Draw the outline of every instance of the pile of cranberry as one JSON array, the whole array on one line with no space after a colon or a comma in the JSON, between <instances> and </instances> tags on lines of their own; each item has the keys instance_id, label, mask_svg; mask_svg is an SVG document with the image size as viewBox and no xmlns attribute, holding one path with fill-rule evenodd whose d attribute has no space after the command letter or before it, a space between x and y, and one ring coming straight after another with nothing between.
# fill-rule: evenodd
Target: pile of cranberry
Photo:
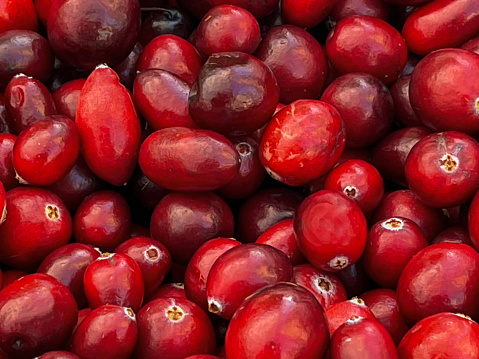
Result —
<instances>
[{"instance_id":1,"label":"pile of cranberry","mask_svg":"<svg viewBox=\"0 0 479 359\"><path fill-rule=\"evenodd\" d=\"M479 359L479 102L479 0L53 0L0 0L0 359L395 359Z\"/></svg>"}]
</instances>

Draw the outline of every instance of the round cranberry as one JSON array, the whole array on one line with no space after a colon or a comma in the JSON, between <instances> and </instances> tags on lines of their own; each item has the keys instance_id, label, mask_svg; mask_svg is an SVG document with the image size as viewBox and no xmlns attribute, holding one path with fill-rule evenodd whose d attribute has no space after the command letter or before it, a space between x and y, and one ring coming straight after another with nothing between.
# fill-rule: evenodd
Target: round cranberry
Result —
<instances>
[{"instance_id":1,"label":"round cranberry","mask_svg":"<svg viewBox=\"0 0 479 359\"><path fill-rule=\"evenodd\" d=\"M279 0L263 0L259 2L255 1L245 0L209 0L210 6L217 6L227 4L232 4L243 8L247 10L252 13L255 18L259 19L264 17L272 13L277 7L279 3Z\"/></svg>"},{"instance_id":2,"label":"round cranberry","mask_svg":"<svg viewBox=\"0 0 479 359\"><path fill-rule=\"evenodd\" d=\"M299 1L295 0L283 0L281 3L281 11L282 17L286 23L294 25L303 28L313 28L324 20L332 10L337 0L316 1L314 0L303 0Z\"/></svg>"},{"instance_id":3,"label":"round cranberry","mask_svg":"<svg viewBox=\"0 0 479 359\"><path fill-rule=\"evenodd\" d=\"M150 359L156 357L172 359L181 359L196 354L213 354L216 350L216 344L215 335L212 323L204 311L195 304L185 299L177 298L160 298L146 304L138 313L137 318L139 332L137 345L133 357L136 359Z\"/></svg>"},{"instance_id":4,"label":"round cranberry","mask_svg":"<svg viewBox=\"0 0 479 359\"><path fill-rule=\"evenodd\" d=\"M81 359L77 355L67 351L51 351L41 355L38 359Z\"/></svg>"},{"instance_id":5,"label":"round cranberry","mask_svg":"<svg viewBox=\"0 0 479 359\"><path fill-rule=\"evenodd\" d=\"M18 269L29 270L35 270L48 254L54 250L69 242L72 232L72 219L66 207L58 197L48 190L31 187L19 187L7 192L7 219L0 227L0 262Z\"/></svg>"},{"instance_id":6,"label":"round cranberry","mask_svg":"<svg viewBox=\"0 0 479 359\"><path fill-rule=\"evenodd\" d=\"M294 221L294 227L300 249L312 265L320 269L331 271L338 271L356 262L362 254L366 244L367 232L367 224L363 213L355 201L340 193L326 190L322 190L311 195L304 200L296 213Z\"/></svg>"},{"instance_id":7,"label":"round cranberry","mask_svg":"<svg viewBox=\"0 0 479 359\"><path fill-rule=\"evenodd\" d=\"M434 133L420 140L411 150L406 160L405 173L409 187L426 205L437 208L453 207L462 204L473 197L478 188L479 182L479 144L471 137L459 132L451 131Z\"/></svg>"},{"instance_id":8,"label":"round cranberry","mask_svg":"<svg viewBox=\"0 0 479 359\"><path fill-rule=\"evenodd\" d=\"M473 246L471 238L467 229L462 227L449 227L437 235L431 243L460 243L469 245Z\"/></svg>"},{"instance_id":9,"label":"round cranberry","mask_svg":"<svg viewBox=\"0 0 479 359\"><path fill-rule=\"evenodd\" d=\"M328 324L329 331L331 338L339 327L348 321L351 317L355 316L374 320L376 319L362 298L354 297L352 299L340 302L333 305L326 309L325 313Z\"/></svg>"},{"instance_id":10,"label":"round cranberry","mask_svg":"<svg viewBox=\"0 0 479 359\"><path fill-rule=\"evenodd\" d=\"M76 111L81 91L86 80L87 79L78 79L67 82L59 87L52 95L58 113L69 117L70 119L75 120L76 116Z\"/></svg>"},{"instance_id":11,"label":"round cranberry","mask_svg":"<svg viewBox=\"0 0 479 359\"><path fill-rule=\"evenodd\" d=\"M332 168L339 158L344 148L345 140L345 127L340 115L336 109L330 105L316 100L297 100L276 114L269 123L262 137L260 145L260 159L267 172L275 179L291 186L301 186L325 174Z\"/></svg>"},{"instance_id":12,"label":"round cranberry","mask_svg":"<svg viewBox=\"0 0 479 359\"><path fill-rule=\"evenodd\" d=\"M304 288L288 283L281 283L269 286L249 297L235 314L227 330L225 348L228 359L241 359L248 358L267 359L275 357L310 359L321 358L325 355L329 342L328 330L324 315L324 311L312 294Z\"/></svg>"},{"instance_id":13,"label":"round cranberry","mask_svg":"<svg viewBox=\"0 0 479 359\"><path fill-rule=\"evenodd\" d=\"M156 37L162 35L171 34L187 39L188 37L194 29L194 24L191 18L183 11L179 9L167 8L158 8L153 11L149 11L147 16L142 22L141 28L138 40L141 45L145 46ZM195 3L199 3L199 1L195 1Z\"/></svg>"},{"instance_id":14,"label":"round cranberry","mask_svg":"<svg viewBox=\"0 0 479 359\"><path fill-rule=\"evenodd\" d=\"M406 127L421 126L422 124L412 107L410 100L409 91L412 75L408 74L409 75L402 75L390 88L390 92L393 99L396 118L398 122L402 125Z\"/></svg>"},{"instance_id":15,"label":"round cranberry","mask_svg":"<svg viewBox=\"0 0 479 359\"><path fill-rule=\"evenodd\" d=\"M71 334L77 320L78 312L74 297L65 286L51 276L43 274L32 274L21 278L0 291L0 348L12 358L29 359L48 351L57 349L64 345Z\"/></svg>"},{"instance_id":16,"label":"round cranberry","mask_svg":"<svg viewBox=\"0 0 479 359\"><path fill-rule=\"evenodd\" d=\"M360 148L369 146L375 143L388 133L392 125L394 117L394 112L393 101L388 89L384 84L375 77L369 74L361 73L349 73L334 80L325 90L321 97L321 101L328 103L338 110L344 122L346 131L346 146L352 148Z\"/></svg>"},{"instance_id":17,"label":"round cranberry","mask_svg":"<svg viewBox=\"0 0 479 359\"><path fill-rule=\"evenodd\" d=\"M0 180L7 191L15 187L19 186L19 182L15 179L16 175L13 165L13 149L17 136L9 134L0 133Z\"/></svg>"},{"instance_id":18,"label":"round cranberry","mask_svg":"<svg viewBox=\"0 0 479 359\"><path fill-rule=\"evenodd\" d=\"M366 15L375 17L388 22L391 10L391 6L385 2L381 0L337 0L329 14L329 18L331 22L335 25L337 21L350 16L359 15Z\"/></svg>"},{"instance_id":19,"label":"round cranberry","mask_svg":"<svg viewBox=\"0 0 479 359\"><path fill-rule=\"evenodd\" d=\"M254 55L264 62L274 73L280 89L280 102L287 104L300 99L317 99L321 94L325 85L328 73L328 61L320 44L313 36L303 29L290 25L283 25L273 27L267 32Z\"/></svg>"},{"instance_id":20,"label":"round cranberry","mask_svg":"<svg viewBox=\"0 0 479 359\"><path fill-rule=\"evenodd\" d=\"M34 31L38 31L38 20L34 3L30 0L0 0L0 34L9 30L18 29L22 29Z\"/></svg>"},{"instance_id":21,"label":"round cranberry","mask_svg":"<svg viewBox=\"0 0 479 359\"><path fill-rule=\"evenodd\" d=\"M112 3L106 0L83 1L75 0L60 0L53 2L49 13L47 29L49 42L57 55L63 60L73 66L91 70L101 63L106 63L111 66L117 65L126 58L135 45L140 30L140 7L138 1L130 0L123 0Z\"/></svg>"},{"instance_id":22,"label":"round cranberry","mask_svg":"<svg viewBox=\"0 0 479 359\"><path fill-rule=\"evenodd\" d=\"M376 77L385 84L389 85L396 81L403 70L406 64L408 56L406 44L400 33L393 27L384 21L374 17L362 15L356 15L341 20L330 32L326 41L326 49L328 58L333 66L342 74L353 72L363 72L368 73Z\"/></svg>"}]
</instances>

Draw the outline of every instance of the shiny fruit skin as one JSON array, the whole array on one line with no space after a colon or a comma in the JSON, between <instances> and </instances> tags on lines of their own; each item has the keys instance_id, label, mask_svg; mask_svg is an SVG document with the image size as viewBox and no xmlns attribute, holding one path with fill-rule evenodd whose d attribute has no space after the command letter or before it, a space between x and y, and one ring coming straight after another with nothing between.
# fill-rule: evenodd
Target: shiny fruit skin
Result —
<instances>
[{"instance_id":1,"label":"shiny fruit skin","mask_svg":"<svg viewBox=\"0 0 479 359\"><path fill-rule=\"evenodd\" d=\"M282 0L281 6L282 16L285 22L302 28L311 28L317 25L324 20L334 7L336 0L317 1L313 0Z\"/></svg>"},{"instance_id":2,"label":"shiny fruit skin","mask_svg":"<svg viewBox=\"0 0 479 359\"><path fill-rule=\"evenodd\" d=\"M82 78L80 79L73 80L65 83L52 93L52 96L58 113L69 117L71 120L75 121L76 116L76 112L81 91L86 80Z\"/></svg>"},{"instance_id":3,"label":"shiny fruit skin","mask_svg":"<svg viewBox=\"0 0 479 359\"><path fill-rule=\"evenodd\" d=\"M331 338L335 332L338 328L349 320L354 316L371 319L375 320L374 314L370 310L362 298L354 297L352 299L343 301L335 304L331 306L326 309L325 314L328 324L329 331Z\"/></svg>"},{"instance_id":4,"label":"shiny fruit skin","mask_svg":"<svg viewBox=\"0 0 479 359\"><path fill-rule=\"evenodd\" d=\"M2 0L0 3L0 34L9 30L22 29L34 31L38 31L38 20L33 1L29 0Z\"/></svg>"}]
</instances>

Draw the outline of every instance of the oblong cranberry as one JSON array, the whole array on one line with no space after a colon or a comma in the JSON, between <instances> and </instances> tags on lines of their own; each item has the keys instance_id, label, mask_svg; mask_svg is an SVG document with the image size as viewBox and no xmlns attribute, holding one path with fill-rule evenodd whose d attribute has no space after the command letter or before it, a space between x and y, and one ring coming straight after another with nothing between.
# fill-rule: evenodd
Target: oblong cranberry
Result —
<instances>
[{"instance_id":1,"label":"oblong cranberry","mask_svg":"<svg viewBox=\"0 0 479 359\"><path fill-rule=\"evenodd\" d=\"M148 137L141 146L139 164L144 174L154 183L167 189L183 191L208 191L217 189L230 181L237 173L239 169L239 155L231 142L221 135L212 131L191 129L179 127L172 127L157 131Z\"/></svg>"},{"instance_id":2,"label":"oblong cranberry","mask_svg":"<svg viewBox=\"0 0 479 359\"><path fill-rule=\"evenodd\" d=\"M338 328L349 320L354 316L366 318L371 319L376 319L366 304L362 299L357 297L353 297L352 299L340 302L333 305L327 308L325 312L326 318L328 323L329 333L331 337Z\"/></svg>"},{"instance_id":3,"label":"oblong cranberry","mask_svg":"<svg viewBox=\"0 0 479 359\"><path fill-rule=\"evenodd\" d=\"M280 283L266 288L249 297L235 314L227 329L225 348L228 359L240 359L249 358L266 359L279 356L290 358L297 358L308 359L321 358L325 355L329 342L328 331L324 315L324 311L312 294L304 288L288 283Z\"/></svg>"},{"instance_id":4,"label":"oblong cranberry","mask_svg":"<svg viewBox=\"0 0 479 359\"><path fill-rule=\"evenodd\" d=\"M397 286L398 302L402 313L407 320L414 323L428 316L442 312L449 312L462 313L475 318L479 318L479 309L476 304L479 299L479 254L468 245L452 243L441 243L431 245L423 249L412 258L406 266L402 273ZM460 281L461 285L454 285Z\"/></svg>"},{"instance_id":5,"label":"oblong cranberry","mask_svg":"<svg viewBox=\"0 0 479 359\"><path fill-rule=\"evenodd\" d=\"M30 0L20 0L12 1L2 0L0 3L0 33L10 30L17 29L24 29L34 31L38 31L38 20L34 3Z\"/></svg>"},{"instance_id":6,"label":"oblong cranberry","mask_svg":"<svg viewBox=\"0 0 479 359\"><path fill-rule=\"evenodd\" d=\"M325 19L333 8L336 2L335 0L320 1L310 0L304 0L300 1L294 0L283 0L281 3L281 11L282 17L286 23L294 25L303 28L311 28L317 25Z\"/></svg>"},{"instance_id":7,"label":"oblong cranberry","mask_svg":"<svg viewBox=\"0 0 479 359\"><path fill-rule=\"evenodd\" d=\"M297 100L276 114L269 123L262 137L260 145L260 159L269 174L275 179L291 186L301 186L327 173L338 160L344 148L345 140L345 128L339 112L332 106L321 101L313 100Z\"/></svg>"},{"instance_id":8,"label":"oblong cranberry","mask_svg":"<svg viewBox=\"0 0 479 359\"><path fill-rule=\"evenodd\" d=\"M131 308L114 305L104 305L95 309L83 320L74 333L71 344L71 351L79 356L83 359L93 359L101 357L103 359L129 359L133 351L137 342L138 330L135 314Z\"/></svg>"},{"instance_id":9,"label":"oblong cranberry","mask_svg":"<svg viewBox=\"0 0 479 359\"><path fill-rule=\"evenodd\" d=\"M230 4L234 3L234 5L244 8L253 14L253 16L259 19L264 17L272 13L276 8L278 6L279 0L264 0L259 2L246 0L237 0L233 1L229 0L209 0L209 4L212 6L216 6L226 4Z\"/></svg>"},{"instance_id":10,"label":"oblong cranberry","mask_svg":"<svg viewBox=\"0 0 479 359\"><path fill-rule=\"evenodd\" d=\"M12 358L27 359L40 355L47 351L58 349L65 344L71 334L78 317L78 310L74 297L65 286L51 276L43 274L32 274L21 278L0 291L0 348Z\"/></svg>"},{"instance_id":11,"label":"oblong cranberry","mask_svg":"<svg viewBox=\"0 0 479 359\"><path fill-rule=\"evenodd\" d=\"M200 127L228 135L243 135L258 129L271 119L279 100L279 88L273 73L264 63L251 55L239 52L224 52L211 55L202 68L196 81L192 86L189 97L189 110L193 119Z\"/></svg>"},{"instance_id":12,"label":"oblong cranberry","mask_svg":"<svg viewBox=\"0 0 479 359\"><path fill-rule=\"evenodd\" d=\"M48 42L45 38L35 32L26 30L12 30L4 32L0 30L0 89L5 88L7 84L14 75L21 73L31 76L41 81L47 80L53 70L54 58ZM18 1L10 3L16 3L19 7Z\"/></svg>"},{"instance_id":13,"label":"oblong cranberry","mask_svg":"<svg viewBox=\"0 0 479 359\"><path fill-rule=\"evenodd\" d=\"M19 182L15 179L16 175L13 165L13 149L17 136L10 134L6 134L0 133L0 180L7 191L15 187L19 186Z\"/></svg>"},{"instance_id":14,"label":"oblong cranberry","mask_svg":"<svg viewBox=\"0 0 479 359\"><path fill-rule=\"evenodd\" d=\"M209 311L229 320L240 306L244 299L263 287L280 282L286 282L290 281L293 273L292 265L288 257L281 251L271 246L260 244L254 244L248 243L230 249L220 256L214 263L210 270L206 284L206 293Z\"/></svg>"},{"instance_id":15,"label":"oblong cranberry","mask_svg":"<svg viewBox=\"0 0 479 359\"><path fill-rule=\"evenodd\" d=\"M472 79L479 75L479 55L463 49L442 49L428 55L417 64L412 74L409 92L411 104L416 114L425 125L437 131L451 130L464 132L470 134L475 134L479 129L479 84ZM459 82L462 86L455 86Z\"/></svg>"},{"instance_id":16,"label":"oblong cranberry","mask_svg":"<svg viewBox=\"0 0 479 359\"><path fill-rule=\"evenodd\" d=\"M282 25L271 28L264 37L254 55L264 62L274 73L280 89L280 102L286 104L301 99L317 99L321 94L326 82L328 71L328 62L320 44L313 36L303 29L290 25Z\"/></svg>"},{"instance_id":17,"label":"oblong cranberry","mask_svg":"<svg viewBox=\"0 0 479 359\"><path fill-rule=\"evenodd\" d=\"M52 95L53 99L55 103L58 114L62 114L68 117L74 121L76 117L76 112L81 91L86 80L87 79L78 79L67 82L59 87Z\"/></svg>"},{"instance_id":18,"label":"oblong cranberry","mask_svg":"<svg viewBox=\"0 0 479 359\"><path fill-rule=\"evenodd\" d=\"M391 84L398 79L406 64L408 59L406 44L398 31L393 27L384 21L374 17L362 15L356 15L341 20L330 32L326 41L326 49L328 58L332 65L342 74L353 72L363 72L368 73L376 77L387 85Z\"/></svg>"},{"instance_id":19,"label":"oblong cranberry","mask_svg":"<svg viewBox=\"0 0 479 359\"><path fill-rule=\"evenodd\" d=\"M106 63L111 66L117 65L125 59L134 47L139 33L140 25L140 7L138 2L133 0L123 0L114 3L104 0L87 1L69 0L53 1L49 14L47 30L49 42L57 55L72 66L91 70L101 63Z\"/></svg>"}]
</instances>

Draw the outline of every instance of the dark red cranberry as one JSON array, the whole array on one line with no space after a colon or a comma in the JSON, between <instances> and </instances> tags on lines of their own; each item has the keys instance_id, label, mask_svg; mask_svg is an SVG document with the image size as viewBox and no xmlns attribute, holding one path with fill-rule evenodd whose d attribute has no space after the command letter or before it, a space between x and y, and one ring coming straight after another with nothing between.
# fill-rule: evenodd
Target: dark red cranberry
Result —
<instances>
[{"instance_id":1,"label":"dark red cranberry","mask_svg":"<svg viewBox=\"0 0 479 359\"><path fill-rule=\"evenodd\" d=\"M127 202L119 193L108 190L103 190L94 193L88 196L83 200L75 214L73 222L73 234L75 241L86 244L98 247L102 250L107 251L112 251L121 243L125 241L129 238L129 232L131 224L131 213Z\"/></svg>"},{"instance_id":2,"label":"dark red cranberry","mask_svg":"<svg viewBox=\"0 0 479 359\"><path fill-rule=\"evenodd\" d=\"M289 188L271 188L257 192L241 204L236 219L236 238L244 243L251 243L256 241L260 235L264 233L269 228L275 224L283 220L293 218L295 212L303 200L303 196Z\"/></svg>"},{"instance_id":3,"label":"dark red cranberry","mask_svg":"<svg viewBox=\"0 0 479 359\"><path fill-rule=\"evenodd\" d=\"M17 138L17 136L10 134L5 134L1 133L0 136L0 180L7 191L15 187L19 186L19 182L15 179L16 175L13 165L13 158L12 156L14 144Z\"/></svg>"},{"instance_id":4,"label":"dark red cranberry","mask_svg":"<svg viewBox=\"0 0 479 359\"><path fill-rule=\"evenodd\" d=\"M402 125L406 127L418 126L422 126L422 123L414 111L411 104L409 94L409 89L412 75L402 75L390 88L391 95L393 99L396 118L398 122Z\"/></svg>"},{"instance_id":5,"label":"dark red cranberry","mask_svg":"<svg viewBox=\"0 0 479 359\"><path fill-rule=\"evenodd\" d=\"M138 167L128 184L130 189L133 193L136 200L146 209L152 212L156 206L162 198L166 196L170 191L155 184L148 179ZM146 235L147 237L150 235Z\"/></svg>"},{"instance_id":6,"label":"dark red cranberry","mask_svg":"<svg viewBox=\"0 0 479 359\"><path fill-rule=\"evenodd\" d=\"M141 53L143 49L143 45L136 43L134 47L130 53L119 65L114 68L115 72L119 75L120 81L124 86L130 90L133 88L133 84L136 76L136 64Z\"/></svg>"},{"instance_id":7,"label":"dark red cranberry","mask_svg":"<svg viewBox=\"0 0 479 359\"><path fill-rule=\"evenodd\" d=\"M432 243L460 243L469 245L473 246L472 242L467 229L462 227L449 227L440 233L433 239Z\"/></svg>"},{"instance_id":8,"label":"dark red cranberry","mask_svg":"<svg viewBox=\"0 0 479 359\"><path fill-rule=\"evenodd\" d=\"M474 318L479 318L479 309L476 304L479 298L479 255L474 249L467 245L452 243L440 243L431 245L423 249L411 259L403 271L399 280L397 288L398 300L401 312L409 322L414 323L428 316L442 312L448 312L463 313Z\"/></svg>"},{"instance_id":9,"label":"dark red cranberry","mask_svg":"<svg viewBox=\"0 0 479 359\"><path fill-rule=\"evenodd\" d=\"M406 177L409 187L426 205L437 208L454 207L462 204L472 198L478 188L479 180L479 144L471 137L463 133L452 131L433 133L421 139L411 150L406 160L405 171Z\"/></svg>"},{"instance_id":10,"label":"dark red cranberry","mask_svg":"<svg viewBox=\"0 0 479 359\"><path fill-rule=\"evenodd\" d=\"M18 269L29 270L35 270L45 257L54 250L69 242L72 232L72 219L66 207L58 197L48 190L32 187L19 187L7 192L7 219L0 227L0 262Z\"/></svg>"},{"instance_id":11,"label":"dark red cranberry","mask_svg":"<svg viewBox=\"0 0 479 359\"><path fill-rule=\"evenodd\" d=\"M471 240L476 250L479 248L479 191L474 196L468 211L468 229Z\"/></svg>"},{"instance_id":12,"label":"dark red cranberry","mask_svg":"<svg viewBox=\"0 0 479 359\"><path fill-rule=\"evenodd\" d=\"M22 29L34 31L38 31L38 20L34 3L30 0L16 0L18 1L0 0L0 33L10 30L17 29Z\"/></svg>"},{"instance_id":13,"label":"dark red cranberry","mask_svg":"<svg viewBox=\"0 0 479 359\"><path fill-rule=\"evenodd\" d=\"M356 15L341 20L330 32L326 41L326 49L328 58L332 65L342 74L353 72L363 72L368 73L376 77L388 86L396 80L402 72L406 64L408 56L406 44L398 31L393 27L384 21L374 17L362 15Z\"/></svg>"},{"instance_id":14,"label":"dark red cranberry","mask_svg":"<svg viewBox=\"0 0 479 359\"><path fill-rule=\"evenodd\" d=\"M176 192L172 192L164 197L159 203L152 214L150 228L152 237L165 245L171 254L174 261L186 265L199 247L208 240L219 237L232 237L234 229L234 221L232 213L228 205L219 197L213 193L209 192L186 193Z\"/></svg>"},{"instance_id":15,"label":"dark red cranberry","mask_svg":"<svg viewBox=\"0 0 479 359\"><path fill-rule=\"evenodd\" d=\"M213 354L216 350L216 341L213 326L210 320L204 311L194 303L185 299L177 298L161 298L148 303L138 312L137 319L139 332L137 345L134 353L133 358L138 359L150 359L155 357L162 357L172 359L181 359L196 354Z\"/></svg>"},{"instance_id":16,"label":"dark red cranberry","mask_svg":"<svg viewBox=\"0 0 479 359\"><path fill-rule=\"evenodd\" d=\"M77 79L68 82L62 85L52 94L58 114L61 114L69 117L70 119L75 120L77 107L80 94L86 79Z\"/></svg>"},{"instance_id":17,"label":"dark red cranberry","mask_svg":"<svg viewBox=\"0 0 479 359\"><path fill-rule=\"evenodd\" d=\"M293 269L290 260L284 253L277 249L268 245L248 243L230 249L220 256L214 263L209 273L206 284L206 294L209 311L226 319L231 319L236 310L239 308L244 299L265 286L282 282L288 282L292 279Z\"/></svg>"},{"instance_id":18,"label":"dark red cranberry","mask_svg":"<svg viewBox=\"0 0 479 359\"><path fill-rule=\"evenodd\" d=\"M274 73L280 89L280 103L288 104L299 99L317 99L321 94L325 85L328 73L328 62L321 46L317 40L310 34L306 31L298 27L290 25L274 26L267 32L254 55L264 62Z\"/></svg>"},{"instance_id":19,"label":"dark red cranberry","mask_svg":"<svg viewBox=\"0 0 479 359\"><path fill-rule=\"evenodd\" d=\"M199 73L196 81L192 86L189 96L189 112L193 119L200 127L218 132L227 135L243 135L254 131L262 127L272 116L278 103L280 91L275 77L270 68L261 61L249 54L238 52L220 52L210 56Z\"/></svg>"},{"instance_id":20,"label":"dark red cranberry","mask_svg":"<svg viewBox=\"0 0 479 359\"><path fill-rule=\"evenodd\" d=\"M202 18L211 7L213 7L214 6L209 3L209 0L198 0L194 1L188 0L176 0L178 6L191 16L197 19L198 20L202 19Z\"/></svg>"},{"instance_id":21,"label":"dark red cranberry","mask_svg":"<svg viewBox=\"0 0 479 359\"><path fill-rule=\"evenodd\" d=\"M41 355L38 359L81 359L77 355L67 351L51 351Z\"/></svg>"},{"instance_id":22,"label":"dark red cranberry","mask_svg":"<svg viewBox=\"0 0 479 359\"><path fill-rule=\"evenodd\" d=\"M209 0L209 4L212 6L215 6L227 4L232 4L244 8L250 12L258 19L260 19L272 13L277 7L279 3L279 0L263 0L259 2L255 1L245 0Z\"/></svg>"},{"instance_id":23,"label":"dark red cranberry","mask_svg":"<svg viewBox=\"0 0 479 359\"><path fill-rule=\"evenodd\" d=\"M187 299L183 283L170 283L162 285L158 288L147 298L146 297L145 304L159 298L178 298Z\"/></svg>"},{"instance_id":24,"label":"dark red cranberry","mask_svg":"<svg viewBox=\"0 0 479 359\"><path fill-rule=\"evenodd\" d=\"M331 306L325 311L326 319L327 319L330 336L333 336L334 332L343 324L348 321L351 317L355 316L374 320L376 319L362 298L354 297L352 299L337 303Z\"/></svg>"},{"instance_id":25,"label":"dark red cranberry","mask_svg":"<svg viewBox=\"0 0 479 359\"><path fill-rule=\"evenodd\" d=\"M51 276L43 274L32 274L24 277L11 284L0 292L0 348L12 358L29 359L51 350L56 350L66 343L77 320L78 310L74 297L65 286Z\"/></svg>"},{"instance_id":26,"label":"dark red cranberry","mask_svg":"<svg viewBox=\"0 0 479 359\"><path fill-rule=\"evenodd\" d=\"M249 357L260 359L267 359L275 357L311 359L324 357L329 343L328 329L324 315L324 311L312 294L302 287L289 283L280 283L273 286L269 286L249 297L235 314L227 330L225 348L228 359L243 359Z\"/></svg>"},{"instance_id":27,"label":"dark red cranberry","mask_svg":"<svg viewBox=\"0 0 479 359\"><path fill-rule=\"evenodd\" d=\"M1 31L2 24L0 26L0 89L3 89L14 75L21 73L31 76L41 81L47 80L53 70L54 58L48 42L45 38L35 32L26 30L11 30L5 32ZM20 7L20 1L9 1L10 3ZM1 18L0 14L0 25L2 23ZM25 11L24 7L21 11Z\"/></svg>"},{"instance_id":28,"label":"dark red cranberry","mask_svg":"<svg viewBox=\"0 0 479 359\"><path fill-rule=\"evenodd\" d=\"M10 125L8 124L12 123L5 106L5 98L4 93L0 92L0 134L9 134L13 131L10 130Z\"/></svg>"},{"instance_id":29,"label":"dark red cranberry","mask_svg":"<svg viewBox=\"0 0 479 359\"><path fill-rule=\"evenodd\" d=\"M87 306L87 301L85 295L83 283L83 278L86 268L96 259L100 256L99 251L87 245L78 243L71 243L58 248L50 253L42 262L36 272L47 274L55 278L67 287L74 296L79 308L83 308Z\"/></svg>"},{"instance_id":30,"label":"dark red cranberry","mask_svg":"<svg viewBox=\"0 0 479 359\"><path fill-rule=\"evenodd\" d=\"M156 37L162 35L170 34L178 36L187 40L188 37L194 29L194 24L190 17L184 12L179 9L167 8L158 8L153 11L150 11L146 17L142 22L141 28L138 40L141 45L145 46Z\"/></svg>"},{"instance_id":31,"label":"dark red cranberry","mask_svg":"<svg viewBox=\"0 0 479 359\"><path fill-rule=\"evenodd\" d=\"M141 269L135 261L127 255L119 253L104 253L90 264L86 269L83 279L84 288L90 309L94 309L107 304L131 307L136 313L141 307L144 296L144 287Z\"/></svg>"},{"instance_id":32,"label":"dark red cranberry","mask_svg":"<svg viewBox=\"0 0 479 359\"><path fill-rule=\"evenodd\" d=\"M200 306L203 310L208 311L208 303L206 293L207 283L207 279L212 266L219 257L228 250L242 244L232 238L217 238L205 242L195 253L189 262L185 274L184 287L185 293L187 298Z\"/></svg>"},{"instance_id":33,"label":"dark red cranberry","mask_svg":"<svg viewBox=\"0 0 479 359\"><path fill-rule=\"evenodd\" d=\"M391 10L391 6L387 3L380 0L337 0L329 14L329 19L334 24L338 21L342 19L350 16L359 15L366 15L375 17L388 22Z\"/></svg>"},{"instance_id":34,"label":"dark red cranberry","mask_svg":"<svg viewBox=\"0 0 479 359\"><path fill-rule=\"evenodd\" d=\"M141 131L140 122L136 113L129 91L119 82L119 78L113 70L108 67L101 65L92 72L85 83L80 95L76 116L76 123L82 143L82 153L85 160L94 173L104 180L114 185L119 186L125 184L131 176L136 165L141 142Z\"/></svg>"},{"instance_id":35,"label":"dark red cranberry","mask_svg":"<svg viewBox=\"0 0 479 359\"><path fill-rule=\"evenodd\" d=\"M374 76L363 73L349 73L334 80L325 90L321 97L321 100L335 107L339 112L344 122L346 131L346 146L352 148L360 148L369 146L375 143L389 132L393 122L394 116L393 100L386 86Z\"/></svg>"},{"instance_id":36,"label":"dark red cranberry","mask_svg":"<svg viewBox=\"0 0 479 359\"><path fill-rule=\"evenodd\" d=\"M303 28L313 28L324 20L328 15L336 4L335 0L318 1L312 0L303 0L299 1L295 0L283 0L281 3L281 14L286 24L291 24Z\"/></svg>"},{"instance_id":37,"label":"dark red cranberry","mask_svg":"<svg viewBox=\"0 0 479 359\"><path fill-rule=\"evenodd\" d=\"M2 289L17 280L29 274L28 272L22 270L10 269L11 270L7 270L2 273Z\"/></svg>"}]
</instances>

